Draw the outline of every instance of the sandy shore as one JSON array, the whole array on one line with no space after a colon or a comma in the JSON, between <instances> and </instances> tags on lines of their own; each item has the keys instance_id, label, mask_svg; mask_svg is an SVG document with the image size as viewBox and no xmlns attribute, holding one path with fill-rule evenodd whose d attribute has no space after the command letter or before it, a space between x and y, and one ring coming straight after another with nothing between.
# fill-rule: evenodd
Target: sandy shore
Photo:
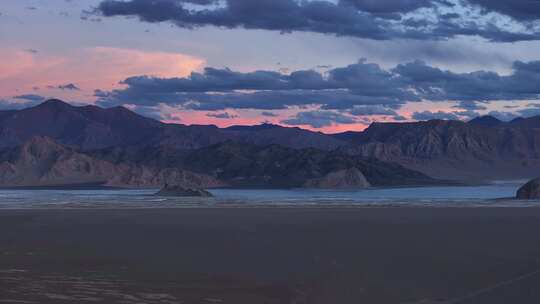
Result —
<instances>
[{"instance_id":1,"label":"sandy shore","mask_svg":"<svg viewBox=\"0 0 540 304\"><path fill-rule=\"evenodd\" d=\"M540 303L540 208L458 208L260 209L167 209L131 210L0 210L0 303L230 303L234 304L311 303Z\"/></svg>"}]
</instances>

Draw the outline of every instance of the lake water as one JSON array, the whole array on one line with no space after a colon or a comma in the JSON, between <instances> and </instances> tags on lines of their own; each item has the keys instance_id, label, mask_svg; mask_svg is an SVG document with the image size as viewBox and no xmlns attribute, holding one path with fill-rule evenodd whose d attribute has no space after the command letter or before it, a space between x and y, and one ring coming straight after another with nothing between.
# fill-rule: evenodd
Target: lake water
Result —
<instances>
[{"instance_id":1,"label":"lake water","mask_svg":"<svg viewBox=\"0 0 540 304\"><path fill-rule=\"evenodd\" d=\"M519 187L525 181L513 181L511 182L495 182L488 185L478 186L461 186L390 188L371 189L351 191L321 190L294 189L288 190L257 190L217 189L211 190L215 197L210 199L204 198L166 198L154 196L158 189L145 189L129 190L121 189L93 190L0 190L0 208L8 209L19 208L162 208L238 206L263 206L342 205L367 206L505 206L532 206L537 202L519 202L497 199L513 197Z\"/></svg>"}]
</instances>

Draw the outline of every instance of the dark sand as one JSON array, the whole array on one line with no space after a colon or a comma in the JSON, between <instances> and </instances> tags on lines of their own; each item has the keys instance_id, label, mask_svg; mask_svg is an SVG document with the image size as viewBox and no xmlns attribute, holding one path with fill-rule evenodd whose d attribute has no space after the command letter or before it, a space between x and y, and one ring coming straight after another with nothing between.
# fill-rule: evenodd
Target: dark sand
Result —
<instances>
[{"instance_id":1,"label":"dark sand","mask_svg":"<svg viewBox=\"0 0 540 304\"><path fill-rule=\"evenodd\" d=\"M447 208L323 209L259 209L87 210L0 210L0 303L230 303L234 304L307 303L540 303L540 212L540 208Z\"/></svg>"}]
</instances>

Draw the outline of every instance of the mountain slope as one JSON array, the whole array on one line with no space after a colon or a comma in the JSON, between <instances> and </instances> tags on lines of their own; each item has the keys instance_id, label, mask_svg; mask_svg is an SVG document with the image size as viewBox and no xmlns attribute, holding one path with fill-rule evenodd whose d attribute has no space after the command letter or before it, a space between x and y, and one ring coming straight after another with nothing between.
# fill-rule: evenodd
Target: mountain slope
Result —
<instances>
[{"instance_id":1,"label":"mountain slope","mask_svg":"<svg viewBox=\"0 0 540 304\"><path fill-rule=\"evenodd\" d=\"M263 124L254 126L235 126L223 129L228 134L232 135L232 138L249 143L257 145L263 145L278 144L284 146L298 149L307 148L315 148L325 150L332 150L346 145L346 142L323 133L310 131L295 127L291 128L270 124Z\"/></svg>"},{"instance_id":2,"label":"mountain slope","mask_svg":"<svg viewBox=\"0 0 540 304\"><path fill-rule=\"evenodd\" d=\"M210 187L223 186L224 184L210 177L175 168L159 168L144 166L137 166L120 163L116 164L106 161L97 159L56 143L52 139L45 137L33 137L18 148L5 150L0 155L1 159L0 166L0 186L5 187L66 185L89 184L99 184L111 186L132 187L160 187L166 183L183 185L189 187Z\"/></svg>"},{"instance_id":3,"label":"mountain slope","mask_svg":"<svg viewBox=\"0 0 540 304\"><path fill-rule=\"evenodd\" d=\"M501 178L523 178L536 175L540 167L540 129L536 128L536 118L529 118L513 123L492 124L492 120L488 123L467 123L459 121L450 121L436 120L408 123L375 123L355 138L355 147L346 149L348 153L365 157L373 157L382 160L396 162L408 167L425 173L433 177L471 180Z\"/></svg>"},{"instance_id":4,"label":"mountain slope","mask_svg":"<svg viewBox=\"0 0 540 304\"><path fill-rule=\"evenodd\" d=\"M136 144L147 138L152 139L152 135L159 131L161 127L159 122L135 114L123 108L102 109L94 106L75 107L58 100L49 100L37 106L13 112L9 115L3 116L0 120L0 147L10 147L18 145L35 136L44 136L52 138L60 143L80 147L84 149L93 148L99 148L114 145Z\"/></svg>"},{"instance_id":5,"label":"mountain slope","mask_svg":"<svg viewBox=\"0 0 540 304\"><path fill-rule=\"evenodd\" d=\"M113 162L128 160L132 163L150 166L170 166L212 176L233 186L240 187L286 188L295 187L303 187L309 184L316 185L314 180L327 177L326 181L317 184L322 185L332 183L347 185L347 175L333 174L345 170L359 170L368 182L362 182L359 174L348 179L360 187L364 187L370 184L374 186L383 186L432 184L438 182L421 173L404 168L400 165L373 159L367 159L357 156L352 156L337 152L332 152L315 149L296 149L275 145L261 146L230 141L190 151L153 150L129 151L112 150L96 151L91 155ZM341 182L337 182L336 178L343 178Z\"/></svg>"},{"instance_id":6,"label":"mountain slope","mask_svg":"<svg viewBox=\"0 0 540 304\"><path fill-rule=\"evenodd\" d=\"M215 126L167 124L141 116L123 107L117 107L105 109L93 105L77 107L58 100L49 100L37 106L17 111L0 111L0 149L18 146L34 136L44 136L49 137L62 144L76 147L86 151L111 147L140 146L167 146L179 149L195 149L230 140L259 144L266 144L273 143L298 148L312 147L322 149L333 149L348 144L324 134L295 128L287 128L279 126L268 128L264 125L221 129Z\"/></svg>"},{"instance_id":7,"label":"mountain slope","mask_svg":"<svg viewBox=\"0 0 540 304\"><path fill-rule=\"evenodd\" d=\"M489 127L495 127L504 124L504 122L492 116L486 115L488 116L483 116L477 117L469 121L468 123L474 125Z\"/></svg>"}]
</instances>

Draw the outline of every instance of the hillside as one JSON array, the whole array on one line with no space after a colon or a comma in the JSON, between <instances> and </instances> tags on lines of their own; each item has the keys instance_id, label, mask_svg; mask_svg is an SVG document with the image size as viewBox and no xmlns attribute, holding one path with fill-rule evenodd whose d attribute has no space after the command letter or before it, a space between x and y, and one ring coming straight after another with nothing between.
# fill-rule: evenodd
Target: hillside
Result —
<instances>
[{"instance_id":1,"label":"hillside","mask_svg":"<svg viewBox=\"0 0 540 304\"><path fill-rule=\"evenodd\" d=\"M354 146L344 149L350 154L376 158L382 160L396 162L434 177L472 180L501 178L523 178L535 176L540 168L540 120L536 117L504 123L491 118L476 119L469 122L436 120L408 123L374 123L363 132L352 135L348 133L349 141Z\"/></svg>"},{"instance_id":2,"label":"hillside","mask_svg":"<svg viewBox=\"0 0 540 304\"><path fill-rule=\"evenodd\" d=\"M178 124L166 124L137 114L123 107L101 108L93 105L77 107L59 100L48 100L40 105L22 110L0 111L0 149L18 146L34 136L45 136L53 139L59 143L85 150L103 149L109 147L146 146L167 146L178 149L195 149L230 140L259 144L278 144L298 148L312 147L327 150L333 149L348 144L330 136L297 128L289 128L271 125L251 126L221 129L211 125L197 125L189 126Z\"/></svg>"},{"instance_id":3,"label":"hillside","mask_svg":"<svg viewBox=\"0 0 540 304\"><path fill-rule=\"evenodd\" d=\"M312 148L306 149L295 149L277 145L255 145L230 141L191 151L176 151L168 149L147 149L137 150L109 149L91 152L94 157L112 162L129 162L133 164L162 167L167 166L176 167L203 174L212 176L230 185L237 187L265 187L284 188L324 185L315 181L325 178L338 177L335 173L345 170L358 170L367 180L363 187L370 186L389 186L430 184L441 183L418 172L407 169L397 164L356 156L347 155L338 151L332 152ZM353 177L359 186L363 177Z\"/></svg>"},{"instance_id":4,"label":"hillside","mask_svg":"<svg viewBox=\"0 0 540 304\"><path fill-rule=\"evenodd\" d=\"M208 176L194 173L176 168L159 168L120 163L116 164L106 161L97 159L85 154L80 153L68 147L63 146L46 137L33 137L22 145L16 148L5 150L0 154L0 187L40 186L94 184L121 187L160 187L166 183L183 185L189 187L210 187L223 186L224 184Z\"/></svg>"},{"instance_id":5,"label":"hillside","mask_svg":"<svg viewBox=\"0 0 540 304\"><path fill-rule=\"evenodd\" d=\"M373 123L363 132L352 131L330 135L312 131L269 124L221 128L211 125L196 125L166 124L137 114L125 108L119 107L105 109L95 106L76 107L58 100L50 100L37 106L21 110L0 111L0 150L16 149L35 136L47 137L62 146L117 164L143 165L153 168L178 168L216 175L212 170L224 165L221 161L230 157L235 163L227 165L228 171L218 178L241 185L239 179L250 180L244 184L262 185L263 176L269 172L286 176L281 183L276 180L271 181L272 186L285 185L299 185L301 179L320 178L334 170L349 169L358 165L351 160L347 160L349 166L334 167L327 169L301 167L293 167L303 159L321 166L320 159L331 159L337 155L348 155L365 163L375 164L375 159L384 164L395 163L434 178L476 182L486 180L528 178L536 176L540 168L540 116L515 119L509 122L504 122L490 116L479 117L468 122L439 120L399 123ZM385 175L387 182L372 182L365 166L358 168L371 184L395 184L392 174ZM287 166L293 173L282 172L269 165L281 159L286 160ZM249 177L250 170L255 170L255 177ZM324 173L312 174L310 170L318 170ZM247 165L238 158L255 164ZM293 174L298 174L302 177L297 179ZM240 146L233 149L233 143Z\"/></svg>"}]
</instances>

